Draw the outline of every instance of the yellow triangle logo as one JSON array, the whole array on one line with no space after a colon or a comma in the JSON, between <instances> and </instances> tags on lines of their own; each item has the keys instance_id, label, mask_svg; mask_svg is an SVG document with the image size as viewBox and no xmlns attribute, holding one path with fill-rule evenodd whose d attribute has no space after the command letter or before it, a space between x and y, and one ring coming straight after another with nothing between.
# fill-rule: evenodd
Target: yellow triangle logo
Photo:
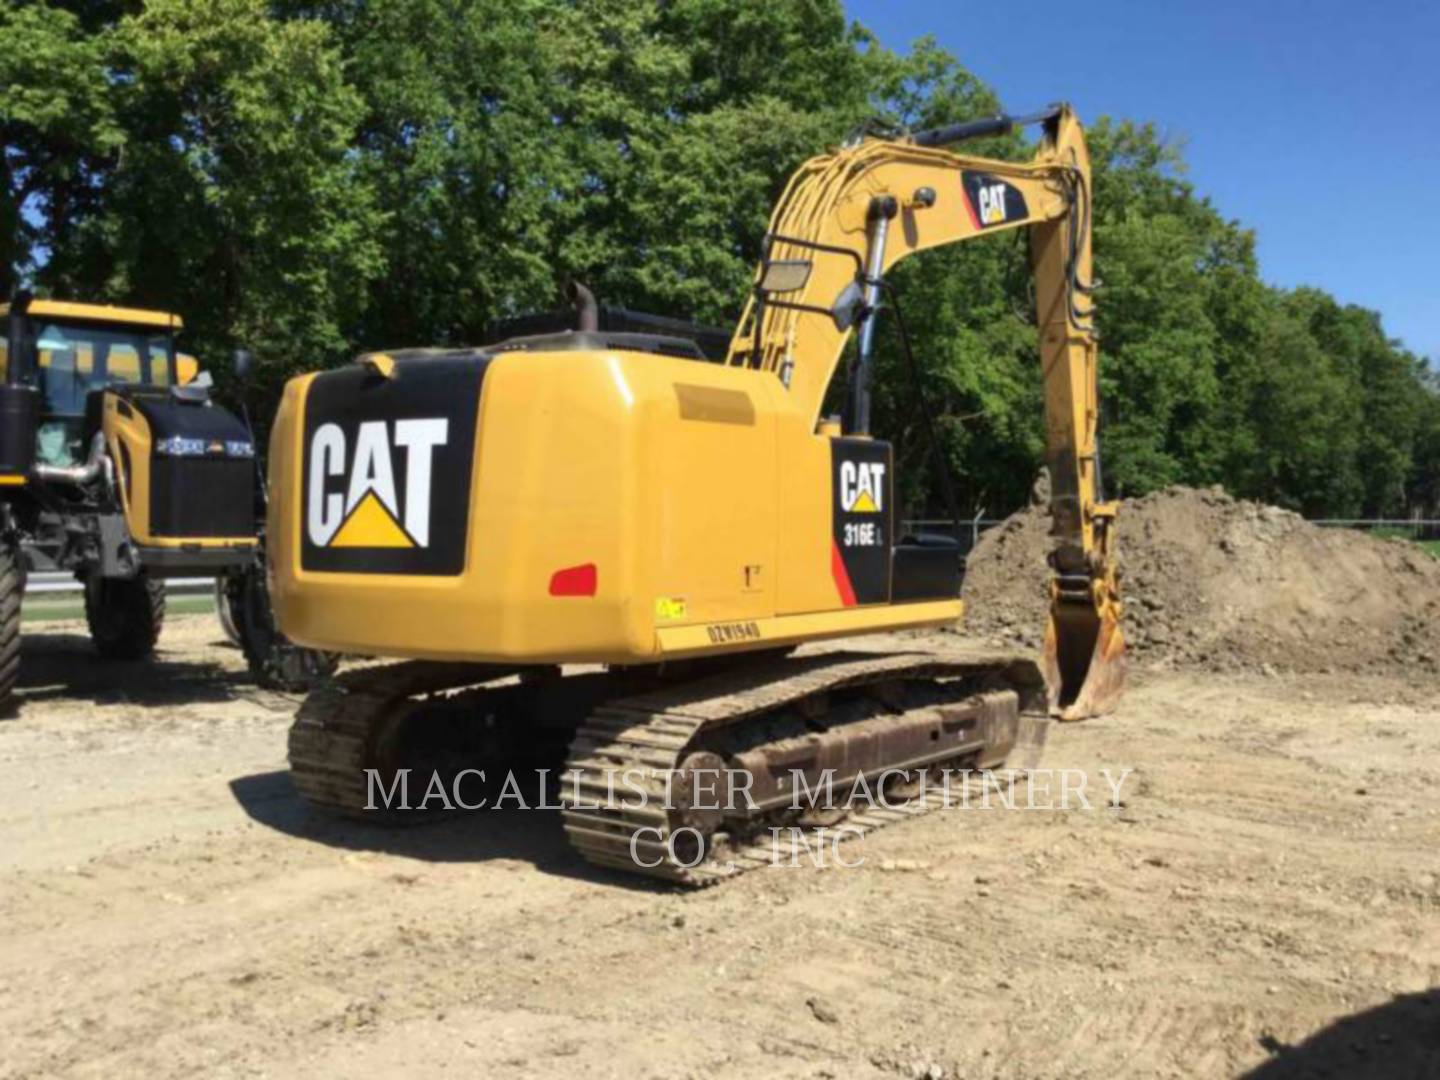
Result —
<instances>
[{"instance_id":1,"label":"yellow triangle logo","mask_svg":"<svg viewBox=\"0 0 1440 1080\"><path fill-rule=\"evenodd\" d=\"M879 509L869 492L863 490L854 501L850 508L850 512L855 513L877 513Z\"/></svg>"},{"instance_id":2,"label":"yellow triangle logo","mask_svg":"<svg viewBox=\"0 0 1440 1080\"><path fill-rule=\"evenodd\" d=\"M415 544L380 501L373 491L369 491L356 506L332 539L329 547L346 548L413 548Z\"/></svg>"}]
</instances>

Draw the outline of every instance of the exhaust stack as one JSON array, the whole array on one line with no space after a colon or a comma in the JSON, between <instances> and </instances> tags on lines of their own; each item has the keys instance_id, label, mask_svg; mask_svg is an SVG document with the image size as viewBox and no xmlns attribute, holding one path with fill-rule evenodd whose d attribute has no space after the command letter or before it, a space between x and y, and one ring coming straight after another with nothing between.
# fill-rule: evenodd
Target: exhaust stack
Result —
<instances>
[{"instance_id":1,"label":"exhaust stack","mask_svg":"<svg viewBox=\"0 0 1440 1080\"><path fill-rule=\"evenodd\" d=\"M576 312L577 330L583 332L594 332L599 330L598 304L594 295L584 284L572 281L567 287L566 293Z\"/></svg>"}]
</instances>

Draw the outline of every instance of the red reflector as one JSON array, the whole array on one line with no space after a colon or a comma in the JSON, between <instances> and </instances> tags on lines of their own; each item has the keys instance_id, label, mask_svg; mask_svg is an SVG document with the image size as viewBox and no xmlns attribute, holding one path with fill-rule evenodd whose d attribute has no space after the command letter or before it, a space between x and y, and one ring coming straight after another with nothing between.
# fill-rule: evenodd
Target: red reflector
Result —
<instances>
[{"instance_id":1,"label":"red reflector","mask_svg":"<svg viewBox=\"0 0 1440 1080\"><path fill-rule=\"evenodd\" d=\"M551 596L594 596L597 588L597 569L595 564L584 564L559 570L553 574L550 581L549 592Z\"/></svg>"}]
</instances>

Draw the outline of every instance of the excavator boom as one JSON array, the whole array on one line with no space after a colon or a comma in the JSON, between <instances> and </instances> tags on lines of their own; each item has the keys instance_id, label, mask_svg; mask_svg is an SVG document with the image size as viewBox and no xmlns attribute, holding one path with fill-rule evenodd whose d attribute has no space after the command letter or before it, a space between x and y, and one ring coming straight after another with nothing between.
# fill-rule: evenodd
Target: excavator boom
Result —
<instances>
[{"instance_id":1,"label":"excavator boom","mask_svg":"<svg viewBox=\"0 0 1440 1080\"><path fill-rule=\"evenodd\" d=\"M1052 522L1051 605L1044 655L1054 710L1065 719L1108 712L1123 686L1124 652L1114 550L1115 505L1102 500L1096 336L1092 304L1090 163L1080 123L1068 106L1057 106L1031 117L995 117L916 133L906 139L869 138L808 162L795 173L773 214L754 290L731 344L728 363L775 373L816 421L848 339L858 329L860 340L847 379L846 435L870 435L870 364L881 277L910 254L1007 230L1029 228L1033 256ZM1000 133L1032 121L1042 124L1042 137L1032 161L1022 163L967 157L946 148L958 141Z\"/></svg>"}]
</instances>

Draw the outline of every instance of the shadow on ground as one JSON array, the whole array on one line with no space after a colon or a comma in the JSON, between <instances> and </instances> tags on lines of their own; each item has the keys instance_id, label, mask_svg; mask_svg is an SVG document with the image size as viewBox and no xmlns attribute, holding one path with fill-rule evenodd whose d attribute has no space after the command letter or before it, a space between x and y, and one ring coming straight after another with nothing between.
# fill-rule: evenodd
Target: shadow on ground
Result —
<instances>
[{"instance_id":1,"label":"shadow on ground","mask_svg":"<svg viewBox=\"0 0 1440 1080\"><path fill-rule=\"evenodd\" d=\"M1397 997L1386 1004L1342 1018L1296 1045L1288 1045L1271 1038L1262 1039L1262 1046L1274 1055L1270 1061L1246 1074L1242 1080L1433 1080L1440 1077L1440 987L1421 992Z\"/></svg>"},{"instance_id":2,"label":"shadow on ground","mask_svg":"<svg viewBox=\"0 0 1440 1080\"><path fill-rule=\"evenodd\" d=\"M163 639L158 655L149 659L133 661L112 661L99 656L88 636L76 633L27 631L22 635L21 660L17 686L20 711L26 703L62 698L84 700L99 704L124 701L147 706L230 701L248 694L254 686L245 671L231 671L214 662L177 662L166 659Z\"/></svg>"},{"instance_id":3,"label":"shadow on ground","mask_svg":"<svg viewBox=\"0 0 1440 1080\"><path fill-rule=\"evenodd\" d=\"M528 862L544 873L643 891L670 891L671 886L635 875L620 873L584 863L568 846L557 810L539 808L539 791L524 793L531 809L507 808L459 812L417 824L370 824L334 816L312 808L297 794L287 771L274 771L241 777L229 782L233 796L251 819L280 833L343 850L375 852L440 863L512 859Z\"/></svg>"}]
</instances>

